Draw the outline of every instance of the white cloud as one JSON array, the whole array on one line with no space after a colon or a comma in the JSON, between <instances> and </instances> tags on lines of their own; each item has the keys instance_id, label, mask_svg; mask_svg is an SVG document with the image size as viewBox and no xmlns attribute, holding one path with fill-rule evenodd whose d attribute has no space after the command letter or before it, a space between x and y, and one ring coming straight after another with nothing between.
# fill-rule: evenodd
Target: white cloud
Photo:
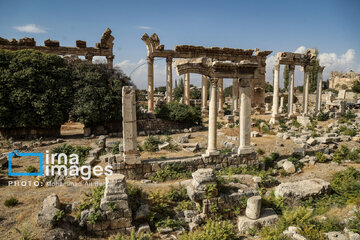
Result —
<instances>
[{"instance_id":1,"label":"white cloud","mask_svg":"<svg viewBox=\"0 0 360 240\"><path fill-rule=\"evenodd\" d=\"M302 46L298 47L295 51L295 53L303 53L301 54L305 53L306 47L305 46Z\"/></svg>"},{"instance_id":2,"label":"white cloud","mask_svg":"<svg viewBox=\"0 0 360 240\"><path fill-rule=\"evenodd\" d=\"M28 25L20 26L16 26L13 28L21 32L32 33L46 33L46 30L40 27L35 25L36 24L26 24Z\"/></svg>"},{"instance_id":3,"label":"white cloud","mask_svg":"<svg viewBox=\"0 0 360 240\"><path fill-rule=\"evenodd\" d=\"M154 29L152 27L146 26L135 26L140 29L149 30Z\"/></svg>"}]
</instances>

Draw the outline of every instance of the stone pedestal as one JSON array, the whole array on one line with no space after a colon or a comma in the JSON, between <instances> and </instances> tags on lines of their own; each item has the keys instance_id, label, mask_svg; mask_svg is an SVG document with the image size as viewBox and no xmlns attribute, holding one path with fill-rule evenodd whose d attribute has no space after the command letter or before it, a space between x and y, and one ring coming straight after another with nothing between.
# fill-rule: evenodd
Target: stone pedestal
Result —
<instances>
[{"instance_id":1,"label":"stone pedestal","mask_svg":"<svg viewBox=\"0 0 360 240\"><path fill-rule=\"evenodd\" d=\"M233 81L233 115L238 115L239 113L239 89L238 85L239 81L237 78L234 78Z\"/></svg>"},{"instance_id":2,"label":"stone pedestal","mask_svg":"<svg viewBox=\"0 0 360 240\"><path fill-rule=\"evenodd\" d=\"M207 97L208 80L206 76L204 75L202 75L202 106L201 111L203 116L206 116L208 114Z\"/></svg>"},{"instance_id":3,"label":"stone pedestal","mask_svg":"<svg viewBox=\"0 0 360 240\"><path fill-rule=\"evenodd\" d=\"M190 74L188 73L186 73L184 79L184 102L186 105L190 105Z\"/></svg>"},{"instance_id":4,"label":"stone pedestal","mask_svg":"<svg viewBox=\"0 0 360 240\"><path fill-rule=\"evenodd\" d=\"M154 85L153 70L153 65L154 59L151 57L147 57L148 69L148 112L150 113L154 113Z\"/></svg>"},{"instance_id":5,"label":"stone pedestal","mask_svg":"<svg viewBox=\"0 0 360 240\"><path fill-rule=\"evenodd\" d=\"M217 149L217 104L218 106L217 99L217 83L218 79L214 78L211 78L210 81L211 86L210 87L210 93L211 91L210 99L209 112L208 141L208 146L206 152L207 155L216 155L220 153Z\"/></svg>"},{"instance_id":6,"label":"stone pedestal","mask_svg":"<svg viewBox=\"0 0 360 240\"><path fill-rule=\"evenodd\" d=\"M218 81L219 98L219 105L218 112L219 116L224 116L224 112L223 107L224 103L223 92L223 79L221 78L219 78Z\"/></svg>"},{"instance_id":7,"label":"stone pedestal","mask_svg":"<svg viewBox=\"0 0 360 240\"><path fill-rule=\"evenodd\" d=\"M271 125L272 124L275 124L277 121L279 117L278 111L279 107L279 74L280 66L279 64L275 64L274 67L274 71L273 94L273 99L272 112L272 116L270 120Z\"/></svg>"},{"instance_id":8,"label":"stone pedestal","mask_svg":"<svg viewBox=\"0 0 360 240\"><path fill-rule=\"evenodd\" d=\"M247 205L245 213L248 218L255 220L259 218L261 213L261 196L254 196L247 199Z\"/></svg>"},{"instance_id":9,"label":"stone pedestal","mask_svg":"<svg viewBox=\"0 0 360 240\"><path fill-rule=\"evenodd\" d=\"M136 110L136 104L135 91L135 87L131 86L125 86L122 90L122 98L123 132L123 143L124 151L123 155L125 163L130 164L136 164L141 163L139 156L139 153L137 149L137 133Z\"/></svg>"},{"instance_id":10,"label":"stone pedestal","mask_svg":"<svg viewBox=\"0 0 360 240\"><path fill-rule=\"evenodd\" d=\"M239 122L239 143L238 154L248 154L252 152L252 149L250 144L251 122L251 93L250 84L249 80L245 79L241 81L240 80L239 87L240 107Z\"/></svg>"},{"instance_id":11,"label":"stone pedestal","mask_svg":"<svg viewBox=\"0 0 360 240\"><path fill-rule=\"evenodd\" d=\"M167 65L166 70L167 81L166 82L166 99L167 103L173 101L172 96L173 95L172 92L172 58L170 57L169 56L166 60Z\"/></svg>"},{"instance_id":12,"label":"stone pedestal","mask_svg":"<svg viewBox=\"0 0 360 240\"><path fill-rule=\"evenodd\" d=\"M294 115L293 102L294 104L293 98L294 100L294 72L295 66L293 65L289 65L289 76L290 80L289 84L288 99L288 117L293 117Z\"/></svg>"}]
</instances>

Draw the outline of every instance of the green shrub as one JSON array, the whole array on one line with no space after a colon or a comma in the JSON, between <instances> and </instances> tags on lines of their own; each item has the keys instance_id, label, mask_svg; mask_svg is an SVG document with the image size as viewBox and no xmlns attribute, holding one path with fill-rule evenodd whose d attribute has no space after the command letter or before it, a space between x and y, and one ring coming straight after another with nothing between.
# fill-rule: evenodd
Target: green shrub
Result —
<instances>
[{"instance_id":1,"label":"green shrub","mask_svg":"<svg viewBox=\"0 0 360 240\"><path fill-rule=\"evenodd\" d=\"M12 207L16 206L19 202L15 197L10 197L10 198L4 201L4 205L7 207Z\"/></svg>"},{"instance_id":2,"label":"green shrub","mask_svg":"<svg viewBox=\"0 0 360 240\"><path fill-rule=\"evenodd\" d=\"M356 233L360 234L360 212L359 210L355 212L353 217L347 222L346 227L350 230Z\"/></svg>"},{"instance_id":3,"label":"green shrub","mask_svg":"<svg viewBox=\"0 0 360 240\"><path fill-rule=\"evenodd\" d=\"M163 143L163 142L159 137L155 136L150 136L146 138L142 146L142 149L145 151L154 152L158 150L158 145Z\"/></svg>"},{"instance_id":4,"label":"green shrub","mask_svg":"<svg viewBox=\"0 0 360 240\"><path fill-rule=\"evenodd\" d=\"M174 121L191 123L196 124L201 124L201 113L200 109L180 103L176 102L170 102L160 107L156 107L155 110L156 116L163 119L166 119Z\"/></svg>"},{"instance_id":5,"label":"green shrub","mask_svg":"<svg viewBox=\"0 0 360 240\"><path fill-rule=\"evenodd\" d=\"M34 173L38 172L37 168L33 166L29 166L24 170L28 173Z\"/></svg>"},{"instance_id":6,"label":"green shrub","mask_svg":"<svg viewBox=\"0 0 360 240\"><path fill-rule=\"evenodd\" d=\"M89 191L84 194L84 197L78 207L78 211L76 217L79 218L80 218L81 211L92 208L94 211L91 217L90 221L93 221L99 217L97 213L100 208L100 206L101 198L102 198L104 194L105 186L103 185L96 187Z\"/></svg>"},{"instance_id":7,"label":"green shrub","mask_svg":"<svg viewBox=\"0 0 360 240\"><path fill-rule=\"evenodd\" d=\"M141 188L132 184L127 183L127 192L129 201L129 205L133 213L135 213L143 202L146 197L146 195L142 190Z\"/></svg>"},{"instance_id":8,"label":"green shrub","mask_svg":"<svg viewBox=\"0 0 360 240\"><path fill-rule=\"evenodd\" d=\"M236 232L232 223L227 221L218 222L211 220L209 220L206 224L206 225L197 230L193 231L189 233L186 233L178 238L181 240L210 240L208 239L215 240L232 240L237 239L236 236Z\"/></svg>"},{"instance_id":9,"label":"green shrub","mask_svg":"<svg viewBox=\"0 0 360 240\"><path fill-rule=\"evenodd\" d=\"M301 162L300 161L298 158L293 157L289 157L288 160L289 161L293 163L296 169L297 170L302 168L304 164Z\"/></svg>"},{"instance_id":10,"label":"green shrub","mask_svg":"<svg viewBox=\"0 0 360 240\"><path fill-rule=\"evenodd\" d=\"M80 146L72 146L67 144L63 144L63 145L58 146L51 149L51 152L52 154L59 153L57 154L64 153L67 155L69 162L70 155L73 154L77 154L79 157L79 165L82 166L85 162L88 155L91 149L91 147L90 146L86 147ZM55 164L57 164L57 161L55 161Z\"/></svg>"},{"instance_id":11,"label":"green shrub","mask_svg":"<svg viewBox=\"0 0 360 240\"><path fill-rule=\"evenodd\" d=\"M191 172L190 172L182 165L178 163L174 163L176 164L171 164L166 167L166 168L158 170L157 172L153 173L150 179L157 182L163 182L167 180L178 179L188 178L191 177Z\"/></svg>"},{"instance_id":12,"label":"green shrub","mask_svg":"<svg viewBox=\"0 0 360 240\"><path fill-rule=\"evenodd\" d=\"M265 153L263 149L259 148L258 150L257 148L257 153L260 155L264 155Z\"/></svg>"},{"instance_id":13,"label":"green shrub","mask_svg":"<svg viewBox=\"0 0 360 240\"><path fill-rule=\"evenodd\" d=\"M297 128L300 128L301 126L301 125L298 121L294 119L293 121L292 119L292 125Z\"/></svg>"},{"instance_id":14,"label":"green shrub","mask_svg":"<svg viewBox=\"0 0 360 240\"><path fill-rule=\"evenodd\" d=\"M56 213L54 217L54 220L57 222L61 221L65 215L65 212L62 210L61 210L57 212Z\"/></svg>"},{"instance_id":15,"label":"green shrub","mask_svg":"<svg viewBox=\"0 0 360 240\"><path fill-rule=\"evenodd\" d=\"M329 113L325 113L321 111L320 111L317 117L317 120L320 121L327 121L329 118Z\"/></svg>"},{"instance_id":16,"label":"green shrub","mask_svg":"<svg viewBox=\"0 0 360 240\"><path fill-rule=\"evenodd\" d=\"M315 156L318 161L322 163L327 162L327 160L323 153L321 152L316 152Z\"/></svg>"},{"instance_id":17,"label":"green shrub","mask_svg":"<svg viewBox=\"0 0 360 240\"><path fill-rule=\"evenodd\" d=\"M115 154L119 154L120 153L119 150L119 145L122 143L120 141L116 141L114 144L114 146L112 148L112 153Z\"/></svg>"},{"instance_id":18,"label":"green shrub","mask_svg":"<svg viewBox=\"0 0 360 240\"><path fill-rule=\"evenodd\" d=\"M155 225L157 228L162 227L168 227L174 229L172 230L176 230L180 228L185 226L185 223L183 221L179 220L171 219L168 215L168 217L157 222Z\"/></svg>"}]
</instances>

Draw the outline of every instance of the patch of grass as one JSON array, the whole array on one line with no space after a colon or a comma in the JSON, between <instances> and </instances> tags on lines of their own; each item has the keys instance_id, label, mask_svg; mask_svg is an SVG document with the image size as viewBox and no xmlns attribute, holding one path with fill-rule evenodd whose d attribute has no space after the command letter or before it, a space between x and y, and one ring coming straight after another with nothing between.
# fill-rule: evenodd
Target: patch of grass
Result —
<instances>
[{"instance_id":1,"label":"patch of grass","mask_svg":"<svg viewBox=\"0 0 360 240\"><path fill-rule=\"evenodd\" d=\"M4 201L4 206L8 207L12 207L16 206L19 202L17 198L16 200L16 198L12 196L13 197L11 197L8 199Z\"/></svg>"},{"instance_id":2,"label":"patch of grass","mask_svg":"<svg viewBox=\"0 0 360 240\"><path fill-rule=\"evenodd\" d=\"M209 220L205 225L198 229L194 231L187 233L186 233L178 238L181 240L210 240L208 239L215 240L231 240L238 239L236 236L236 232L234 226L231 222L227 221L223 221L219 222L217 221Z\"/></svg>"},{"instance_id":3,"label":"patch of grass","mask_svg":"<svg viewBox=\"0 0 360 240\"><path fill-rule=\"evenodd\" d=\"M34 236L34 231L33 226L29 223L24 223L20 229L16 228L15 229L16 232L20 234L20 239L23 240L34 240L38 239Z\"/></svg>"},{"instance_id":4,"label":"patch of grass","mask_svg":"<svg viewBox=\"0 0 360 240\"><path fill-rule=\"evenodd\" d=\"M315 156L318 161L322 163L323 163L328 161L322 152L316 152Z\"/></svg>"},{"instance_id":5,"label":"patch of grass","mask_svg":"<svg viewBox=\"0 0 360 240\"><path fill-rule=\"evenodd\" d=\"M173 229L174 230L180 229L180 228L185 226L185 222L184 222L180 220L176 220L169 217L166 218L161 220L156 223L155 225L157 228L162 227L168 227Z\"/></svg>"},{"instance_id":6,"label":"patch of grass","mask_svg":"<svg viewBox=\"0 0 360 240\"><path fill-rule=\"evenodd\" d=\"M355 212L353 217L351 218L349 222L347 222L346 227L350 230L356 233L360 234L360 212L359 210Z\"/></svg>"}]
</instances>

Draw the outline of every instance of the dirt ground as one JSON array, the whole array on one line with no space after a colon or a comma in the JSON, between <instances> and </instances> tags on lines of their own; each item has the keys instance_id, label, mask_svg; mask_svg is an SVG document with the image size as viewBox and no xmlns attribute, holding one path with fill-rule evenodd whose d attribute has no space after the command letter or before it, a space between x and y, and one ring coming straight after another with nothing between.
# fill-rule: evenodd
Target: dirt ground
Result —
<instances>
[{"instance_id":1,"label":"dirt ground","mask_svg":"<svg viewBox=\"0 0 360 240\"><path fill-rule=\"evenodd\" d=\"M36 227L36 216L40 209L44 198L53 193L58 194L61 204L70 204L76 201L80 201L83 193L97 184L104 183L104 177L94 178L87 182L76 179L70 180L71 186L37 187L32 184L36 178L30 176L12 177L8 177L7 169L0 172L0 239L19 239L19 234L16 229L20 229L24 223L29 223L40 239L46 230ZM279 181L284 182L318 177L329 181L331 177L335 172L345 169L348 165L360 169L360 164L347 164L317 163L316 165L303 168L302 172L286 176L277 177ZM44 152L54 147L66 143L71 145L90 146L95 146L96 138L73 137L70 135L81 134L82 129L82 125L77 123L63 125L62 131L64 142L46 146L38 147L31 150L33 152ZM252 138L252 143L255 144L254 149L262 148L266 154L273 152L278 152L282 155L290 155L296 145L290 140L279 140L285 145L282 147L276 144L276 135L266 135L256 138ZM172 158L187 156L199 155L200 153L193 153L181 151L177 152L160 151L155 153L142 153L140 158L144 159L165 157ZM177 185L179 181L173 181L157 184L144 184L138 181L127 181L139 185L146 191L150 191L167 189L172 185ZM221 141L230 141L228 136L238 136L239 128L223 128L218 131L218 137L217 142L220 149L222 148ZM33 159L24 159L20 158L14 160L13 172L17 172L24 171L25 168L31 165L37 167L39 163ZM190 142L197 142L201 145L202 149L206 149L207 135L207 131L191 133ZM3 202L13 196L18 199L20 203L14 207L5 207ZM178 137L185 134L171 134L172 139L177 141ZM261 116L252 116L255 118L269 119L270 115L263 115ZM320 128L328 125L331 121L321 123ZM1 153L7 153L10 149L0 149ZM146 137L137 137L140 144ZM118 138L108 138L108 141L122 140ZM23 145L29 145L31 141L23 141ZM51 139L43 139L45 144L49 143ZM14 186L14 182L18 182L20 186ZM238 141L232 141L236 146ZM353 146L360 147L358 143ZM27 186L20 185L25 182Z\"/></svg>"}]
</instances>

